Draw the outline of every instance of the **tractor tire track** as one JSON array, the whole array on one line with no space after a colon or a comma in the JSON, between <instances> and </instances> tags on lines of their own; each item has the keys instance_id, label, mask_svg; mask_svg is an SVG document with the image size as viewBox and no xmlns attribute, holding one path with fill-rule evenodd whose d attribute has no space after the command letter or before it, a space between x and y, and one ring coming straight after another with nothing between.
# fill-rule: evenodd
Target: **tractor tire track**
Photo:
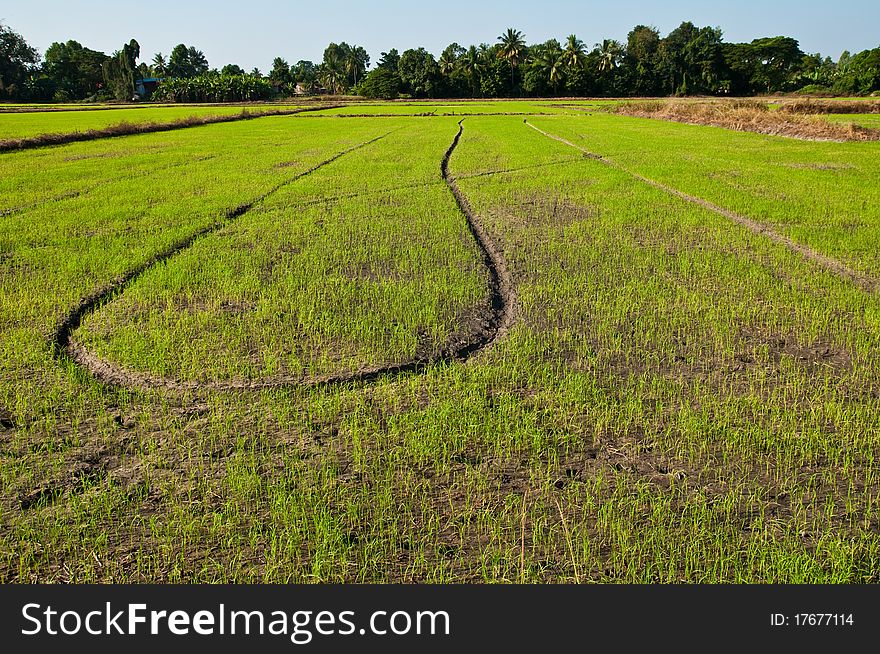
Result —
<instances>
[{"instance_id":1,"label":"tractor tire track","mask_svg":"<svg viewBox=\"0 0 880 654\"><path fill-rule=\"evenodd\" d=\"M71 361L102 382L110 385L148 390L161 389L177 392L222 391L255 391L284 388L316 388L353 383L365 383L396 375L422 372L430 366L443 363L463 362L491 346L509 330L515 316L516 296L506 262L458 187L449 170L449 161L462 136L463 126L460 120L459 130L441 162L441 175L454 197L479 248L488 271L491 311L485 318L479 336L468 342L445 346L438 355L428 358L419 358L397 364L368 366L342 373L319 376L296 375L260 380L247 379L209 382L183 381L130 370L97 356L73 340L73 333L81 324L84 318L121 295L127 287L149 270L191 246L200 238L216 232L249 211L260 202L281 188L329 164L347 154L384 138L389 133L353 147L277 185L256 199L229 212L223 220L199 231L132 270L117 282L87 297L62 320L51 339L56 359Z\"/></svg>"},{"instance_id":2,"label":"tractor tire track","mask_svg":"<svg viewBox=\"0 0 880 654\"><path fill-rule=\"evenodd\" d=\"M481 250L485 264L490 274L490 286L492 309L489 325L489 333L487 341L472 350L476 351L486 347L507 334L515 319L517 308L517 295L510 272L502 253L490 236L473 210L467 198L460 189L455 178L449 171L449 164L452 156L459 143L464 131L462 118L459 122L459 130L441 162L441 174L449 187L461 211L466 217L469 229Z\"/></svg>"},{"instance_id":3,"label":"tractor tire track","mask_svg":"<svg viewBox=\"0 0 880 654\"><path fill-rule=\"evenodd\" d=\"M837 275L848 279L857 286L869 292L877 291L880 284L878 280L860 273L842 262L794 240L773 229L769 226L754 219L713 203L700 197L694 196L641 175L628 169L607 157L591 152L576 144L563 138L540 129L526 120L525 124L546 137L581 151L587 157L593 159L627 174L640 181L674 196L723 216L756 234L761 235Z\"/></svg>"},{"instance_id":4,"label":"tractor tire track","mask_svg":"<svg viewBox=\"0 0 880 654\"><path fill-rule=\"evenodd\" d=\"M253 200L228 211L223 218L199 230L132 269L114 283L104 287L83 299L59 324L52 337L52 346L56 357L68 356L81 365L93 371L96 377L102 378L106 375L114 379L122 379L126 373L110 375L106 368L110 364L99 365L93 356L72 341L72 334L81 324L84 318L118 297L134 282L149 270L171 258L182 251L190 247L201 238L214 233L227 226L248 212L264 200L282 188L328 165L349 153L367 146L387 136L390 132L359 144L341 152L288 179L277 184Z\"/></svg>"}]
</instances>

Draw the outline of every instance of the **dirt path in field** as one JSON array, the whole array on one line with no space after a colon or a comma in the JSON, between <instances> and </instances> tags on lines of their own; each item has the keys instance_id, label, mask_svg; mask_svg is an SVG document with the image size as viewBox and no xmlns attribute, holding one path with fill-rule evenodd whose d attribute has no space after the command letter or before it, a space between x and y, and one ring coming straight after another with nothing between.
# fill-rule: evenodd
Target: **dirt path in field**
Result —
<instances>
[{"instance_id":1,"label":"dirt path in field","mask_svg":"<svg viewBox=\"0 0 880 654\"><path fill-rule=\"evenodd\" d=\"M586 156L628 174L638 180L677 197L702 207L727 218L757 234L764 236L815 263L840 276L848 279L861 288L870 292L876 291L880 286L878 280L860 273L838 260L823 254L780 233L765 224L696 196L691 195L679 190L638 174L603 156L589 151L578 145L561 137L547 132L526 121L527 126L547 137L581 151Z\"/></svg>"},{"instance_id":2,"label":"dirt path in field","mask_svg":"<svg viewBox=\"0 0 880 654\"><path fill-rule=\"evenodd\" d=\"M275 186L254 200L229 211L222 220L199 231L133 269L117 282L87 297L66 316L53 335L52 344L56 358L70 360L103 382L113 385L143 389L165 389L178 392L206 390L213 391L255 391L274 388L296 387L310 388L356 382L368 382L398 374L419 372L431 365L446 362L463 362L490 346L507 332L514 319L516 300L515 290L503 255L491 239L449 171L449 161L462 136L463 126L460 120L459 130L441 162L441 175L451 191L479 248L488 271L491 309L488 315L482 317L477 337L459 342L455 337L437 356L388 365L369 366L339 374L320 376L292 376L260 380L235 380L211 382L187 382L129 370L94 354L73 339L73 335L85 317L120 296L127 287L151 269L190 247L199 239L218 231L246 213L281 188L310 174L346 155L386 137L390 132L350 148Z\"/></svg>"}]
</instances>

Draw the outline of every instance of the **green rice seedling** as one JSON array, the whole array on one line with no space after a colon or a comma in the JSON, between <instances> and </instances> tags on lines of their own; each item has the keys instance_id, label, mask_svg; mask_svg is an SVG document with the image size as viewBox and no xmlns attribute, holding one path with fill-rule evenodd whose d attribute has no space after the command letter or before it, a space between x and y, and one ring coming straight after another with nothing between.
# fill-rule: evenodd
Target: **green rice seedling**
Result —
<instances>
[{"instance_id":1,"label":"green rice seedling","mask_svg":"<svg viewBox=\"0 0 880 654\"><path fill-rule=\"evenodd\" d=\"M468 116L448 165L459 189L506 260L517 295L517 318L503 338L466 361L448 361L405 373L329 386L176 391L107 385L51 350L52 331L73 305L205 227L215 227L89 314L74 335L109 360L143 371L203 381L329 371L396 360L445 343L463 323L462 314L486 299L486 269L439 169L458 129L458 117L276 118L1 155L9 206L34 205L0 217L1 446L0 462L0 578L5 581L354 582L761 582L876 583L880 546L877 464L880 447L876 380L880 371L880 306L875 292L707 207L646 183L646 178L750 217L870 276L877 266L870 248L877 144L815 143L589 112L555 116ZM613 166L531 129L524 121L614 162ZM225 211L264 198L230 222ZM303 178L296 175L346 152ZM78 198L58 196L92 184Z\"/></svg>"}]
</instances>

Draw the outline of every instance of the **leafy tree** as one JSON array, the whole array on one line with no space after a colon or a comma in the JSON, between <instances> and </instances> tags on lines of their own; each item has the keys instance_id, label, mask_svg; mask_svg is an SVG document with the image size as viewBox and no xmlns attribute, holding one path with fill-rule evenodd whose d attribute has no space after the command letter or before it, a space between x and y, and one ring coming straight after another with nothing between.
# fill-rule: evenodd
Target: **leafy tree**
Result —
<instances>
[{"instance_id":1,"label":"leafy tree","mask_svg":"<svg viewBox=\"0 0 880 654\"><path fill-rule=\"evenodd\" d=\"M657 74L657 68L661 41L659 31L655 28L642 25L638 25L629 32L624 57L624 64L627 68L630 80L630 90L633 95L650 96L656 95L660 92Z\"/></svg>"},{"instance_id":2,"label":"leafy tree","mask_svg":"<svg viewBox=\"0 0 880 654\"><path fill-rule=\"evenodd\" d=\"M402 55L399 64L399 74L404 86L405 90L415 97L436 97L440 78L439 66L433 56L423 48L406 50Z\"/></svg>"},{"instance_id":3,"label":"leafy tree","mask_svg":"<svg viewBox=\"0 0 880 654\"><path fill-rule=\"evenodd\" d=\"M43 69L46 76L53 81L58 99L77 100L85 98L98 92L104 81L103 65L108 58L106 54L86 48L74 40L70 40L65 43L53 43L47 50L44 58Z\"/></svg>"},{"instance_id":4,"label":"leafy tree","mask_svg":"<svg viewBox=\"0 0 880 654\"><path fill-rule=\"evenodd\" d=\"M444 84L443 93L448 96L462 96L467 94L470 85L468 77L464 71L461 64L462 58L466 55L467 51L462 46L457 43L452 43L444 49L438 61L438 68L443 79Z\"/></svg>"},{"instance_id":5,"label":"leafy tree","mask_svg":"<svg viewBox=\"0 0 880 654\"><path fill-rule=\"evenodd\" d=\"M717 92L725 72L721 29L708 27L698 28L692 23L684 22L667 36L661 43L659 69L668 93L680 95Z\"/></svg>"},{"instance_id":6,"label":"leafy tree","mask_svg":"<svg viewBox=\"0 0 880 654\"><path fill-rule=\"evenodd\" d=\"M762 91L785 90L786 82L800 65L804 55L800 48L797 40L787 37L778 36L769 38L756 39L751 42L755 67L752 77L753 86Z\"/></svg>"},{"instance_id":7,"label":"leafy tree","mask_svg":"<svg viewBox=\"0 0 880 654\"><path fill-rule=\"evenodd\" d=\"M457 43L452 43L444 49L438 61L439 71L446 76L450 76L456 71L458 63L458 59L465 54L466 50Z\"/></svg>"},{"instance_id":8,"label":"leafy tree","mask_svg":"<svg viewBox=\"0 0 880 654\"><path fill-rule=\"evenodd\" d=\"M398 70L400 60L400 56L397 49L392 48L390 51L381 53L381 57L378 63L378 67L386 69L396 73Z\"/></svg>"},{"instance_id":9,"label":"leafy tree","mask_svg":"<svg viewBox=\"0 0 880 654\"><path fill-rule=\"evenodd\" d=\"M507 79L511 76L512 66L507 60L499 58L491 49L483 54L482 63L482 68L480 76L480 92L483 97L494 98L500 97L504 94L508 84Z\"/></svg>"},{"instance_id":10,"label":"leafy tree","mask_svg":"<svg viewBox=\"0 0 880 654\"><path fill-rule=\"evenodd\" d=\"M133 39L129 43L124 45L122 49L113 53L114 54L103 63L103 76L108 87L118 100L130 100L135 94L135 83L138 73L136 61L140 54L140 47L137 41Z\"/></svg>"},{"instance_id":11,"label":"leafy tree","mask_svg":"<svg viewBox=\"0 0 880 654\"><path fill-rule=\"evenodd\" d=\"M323 63L324 78L331 81L336 93L344 92L359 82L365 74L371 60L365 49L359 46L352 46L344 42L338 44L332 43L325 49Z\"/></svg>"},{"instance_id":12,"label":"leafy tree","mask_svg":"<svg viewBox=\"0 0 880 654\"><path fill-rule=\"evenodd\" d=\"M294 83L302 85L305 89L312 90L316 83L318 72L318 68L313 62L306 60L301 60L291 67L291 73Z\"/></svg>"},{"instance_id":13,"label":"leafy tree","mask_svg":"<svg viewBox=\"0 0 880 654\"><path fill-rule=\"evenodd\" d=\"M279 87L293 82L290 67L287 61L280 57L276 57L273 61L268 77L273 86Z\"/></svg>"},{"instance_id":14,"label":"leafy tree","mask_svg":"<svg viewBox=\"0 0 880 654\"><path fill-rule=\"evenodd\" d=\"M221 75L244 75L245 71L239 66L235 64L226 64L221 70Z\"/></svg>"},{"instance_id":15,"label":"leafy tree","mask_svg":"<svg viewBox=\"0 0 880 654\"><path fill-rule=\"evenodd\" d=\"M551 88L554 95L558 95L559 86L563 79L568 64L567 53L556 39L552 39L533 49L534 58L530 67L532 71L539 72L539 79L545 84L539 84L533 76L531 83L536 91L546 84Z\"/></svg>"},{"instance_id":16,"label":"leafy tree","mask_svg":"<svg viewBox=\"0 0 880 654\"><path fill-rule=\"evenodd\" d=\"M343 94L347 89L347 84L346 65L349 54L350 48L345 42L339 44L331 43L325 50L322 64L320 70L318 79L322 86L333 94Z\"/></svg>"},{"instance_id":17,"label":"leafy tree","mask_svg":"<svg viewBox=\"0 0 880 654\"><path fill-rule=\"evenodd\" d=\"M364 97L376 99L384 99L388 100L397 98L399 94L401 85L401 80L398 73L383 67L377 67L376 69L368 73L358 88L358 93Z\"/></svg>"},{"instance_id":18,"label":"leafy tree","mask_svg":"<svg viewBox=\"0 0 880 654\"><path fill-rule=\"evenodd\" d=\"M598 67L599 72L607 74L613 71L620 65L622 57L624 53L623 47L618 41L605 39L601 44L597 44L599 59Z\"/></svg>"},{"instance_id":19,"label":"leafy tree","mask_svg":"<svg viewBox=\"0 0 880 654\"><path fill-rule=\"evenodd\" d=\"M194 71L195 75L203 75L209 69L208 61L203 52L197 49L193 46L188 47L188 57L191 68Z\"/></svg>"},{"instance_id":20,"label":"leafy tree","mask_svg":"<svg viewBox=\"0 0 880 654\"><path fill-rule=\"evenodd\" d=\"M169 76L183 78L190 78L203 75L207 73L209 68L208 62L202 51L198 50L193 46L188 47L183 44L178 44L172 51L168 61L167 71Z\"/></svg>"},{"instance_id":21,"label":"leafy tree","mask_svg":"<svg viewBox=\"0 0 880 654\"><path fill-rule=\"evenodd\" d=\"M26 42L24 38L0 22L0 98L17 99L25 94L25 85L33 68L39 63L39 56L37 51Z\"/></svg>"},{"instance_id":22,"label":"leafy tree","mask_svg":"<svg viewBox=\"0 0 880 654\"><path fill-rule=\"evenodd\" d=\"M837 66L840 71L833 85L833 90L838 93L845 94L868 94L880 89L880 47L874 49L862 51L846 60L842 70L839 61Z\"/></svg>"},{"instance_id":23,"label":"leafy tree","mask_svg":"<svg viewBox=\"0 0 880 654\"><path fill-rule=\"evenodd\" d=\"M361 80L365 74L370 62L370 57L364 48L359 46L352 46L348 48L344 62L344 68L349 80L352 85L357 85L359 80Z\"/></svg>"}]
</instances>

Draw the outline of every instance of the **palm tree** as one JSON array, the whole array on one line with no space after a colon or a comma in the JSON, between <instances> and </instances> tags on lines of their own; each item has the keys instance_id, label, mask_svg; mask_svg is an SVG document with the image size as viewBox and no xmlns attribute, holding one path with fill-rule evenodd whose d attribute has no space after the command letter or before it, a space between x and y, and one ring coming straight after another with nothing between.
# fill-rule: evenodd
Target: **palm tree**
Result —
<instances>
[{"instance_id":1,"label":"palm tree","mask_svg":"<svg viewBox=\"0 0 880 654\"><path fill-rule=\"evenodd\" d=\"M570 68L575 68L583 64L586 56L586 49L584 43L573 34L568 36L564 53L563 58L565 65Z\"/></svg>"},{"instance_id":2,"label":"palm tree","mask_svg":"<svg viewBox=\"0 0 880 654\"><path fill-rule=\"evenodd\" d=\"M605 73L610 71L617 67L619 61L623 54L623 47L619 41L605 39L601 45L597 44L599 51L599 71Z\"/></svg>"},{"instance_id":3,"label":"palm tree","mask_svg":"<svg viewBox=\"0 0 880 654\"><path fill-rule=\"evenodd\" d=\"M331 63L325 63L320 66L318 78L321 85L332 94L337 95L341 94L344 90L345 84L345 76L340 67L332 65Z\"/></svg>"},{"instance_id":4,"label":"palm tree","mask_svg":"<svg viewBox=\"0 0 880 654\"><path fill-rule=\"evenodd\" d=\"M453 53L451 53L448 49L443 52L438 62L441 74L448 77L455 71L456 67L457 61Z\"/></svg>"},{"instance_id":5,"label":"palm tree","mask_svg":"<svg viewBox=\"0 0 880 654\"><path fill-rule=\"evenodd\" d=\"M364 74L369 63L369 56L363 47L357 46L351 46L345 54L344 69L347 74L352 76L354 85L357 86L359 75Z\"/></svg>"},{"instance_id":6,"label":"palm tree","mask_svg":"<svg viewBox=\"0 0 880 654\"><path fill-rule=\"evenodd\" d=\"M167 61L162 53L156 53L153 58L152 63L152 68L153 72L156 77L165 77L167 74Z\"/></svg>"},{"instance_id":7,"label":"palm tree","mask_svg":"<svg viewBox=\"0 0 880 654\"><path fill-rule=\"evenodd\" d=\"M568 51L563 51L558 42L554 39L541 47L539 54L535 62L553 88L554 95L558 95L558 85L562 78L563 70L567 65L567 59Z\"/></svg>"},{"instance_id":8,"label":"palm tree","mask_svg":"<svg viewBox=\"0 0 880 654\"><path fill-rule=\"evenodd\" d=\"M506 32L498 37L501 46L498 52L498 56L508 61L511 67L511 89L513 89L514 83L514 71L522 60L526 46L523 33L512 28L508 28Z\"/></svg>"},{"instance_id":9,"label":"palm tree","mask_svg":"<svg viewBox=\"0 0 880 654\"><path fill-rule=\"evenodd\" d=\"M476 46L471 45L463 56L459 60L459 65L470 81L473 95L477 95L479 88L479 78L483 67L481 53Z\"/></svg>"}]
</instances>

